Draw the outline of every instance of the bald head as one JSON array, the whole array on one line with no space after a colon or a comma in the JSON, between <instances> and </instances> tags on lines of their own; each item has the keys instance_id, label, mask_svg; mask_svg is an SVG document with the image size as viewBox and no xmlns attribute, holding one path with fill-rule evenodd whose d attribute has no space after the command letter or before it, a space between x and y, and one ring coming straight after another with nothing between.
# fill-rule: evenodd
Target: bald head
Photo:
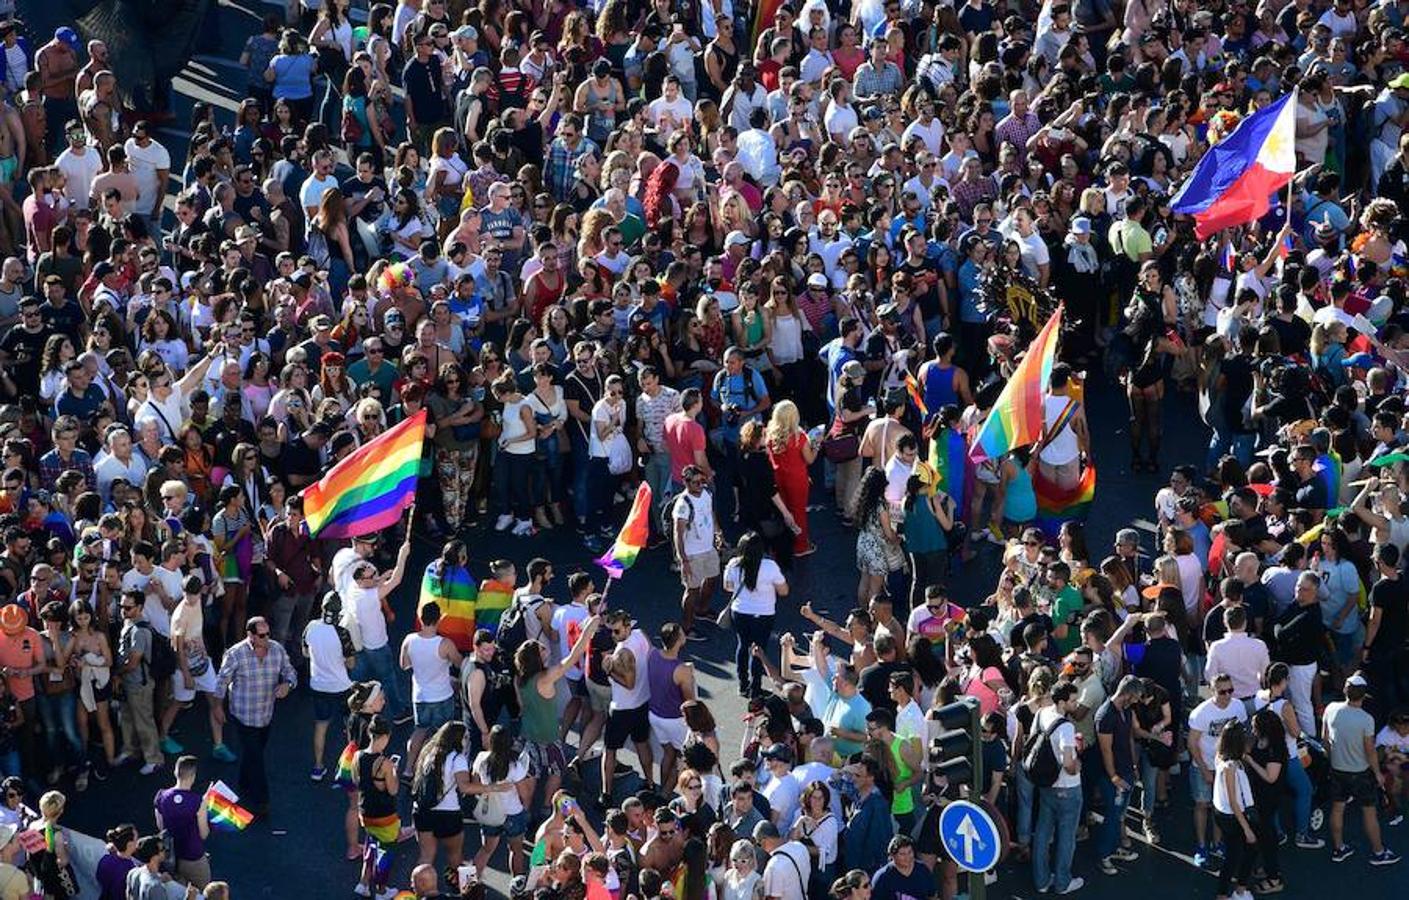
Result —
<instances>
[{"instance_id":1,"label":"bald head","mask_svg":"<svg viewBox=\"0 0 1409 900\"><path fill-rule=\"evenodd\" d=\"M435 894L438 890L438 878L434 865L423 864L415 867L412 873L412 887L417 896L429 896Z\"/></svg>"}]
</instances>

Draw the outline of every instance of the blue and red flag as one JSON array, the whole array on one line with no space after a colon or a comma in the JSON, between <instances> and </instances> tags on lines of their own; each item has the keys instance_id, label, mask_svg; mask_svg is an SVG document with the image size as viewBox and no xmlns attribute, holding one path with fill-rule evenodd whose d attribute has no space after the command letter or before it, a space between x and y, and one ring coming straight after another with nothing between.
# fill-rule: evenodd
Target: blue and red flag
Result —
<instances>
[{"instance_id":1,"label":"blue and red flag","mask_svg":"<svg viewBox=\"0 0 1409 900\"><path fill-rule=\"evenodd\" d=\"M1226 271L1232 274L1236 274L1237 270L1237 253L1231 240L1224 244L1223 264Z\"/></svg>"},{"instance_id":2,"label":"blue and red flag","mask_svg":"<svg viewBox=\"0 0 1409 900\"><path fill-rule=\"evenodd\" d=\"M1171 204L1175 212L1191 215L1195 219L1197 236L1202 239L1222 229L1254 221L1268 212L1272 195L1286 186L1295 173L1295 95L1295 91L1244 119L1233 132L1206 152Z\"/></svg>"}]
</instances>

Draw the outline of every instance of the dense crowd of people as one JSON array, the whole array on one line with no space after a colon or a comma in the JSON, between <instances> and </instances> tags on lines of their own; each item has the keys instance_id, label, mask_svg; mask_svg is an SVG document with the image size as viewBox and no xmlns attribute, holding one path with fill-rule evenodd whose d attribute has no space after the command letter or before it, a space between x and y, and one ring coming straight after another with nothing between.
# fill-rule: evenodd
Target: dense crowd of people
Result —
<instances>
[{"instance_id":1,"label":"dense crowd of people","mask_svg":"<svg viewBox=\"0 0 1409 900\"><path fill-rule=\"evenodd\" d=\"M360 895L386 898L398 843L415 841L417 898L482 893L486 869L508 867L516 897L658 900L952 900L963 882L939 835L938 810L963 796L1004 817L1038 892L1074 893L1163 842L1173 796L1193 806L1193 863L1216 874L1218 900L1281 892L1283 852L1389 867L1409 784L1406 387L1409 74L1404 0L997 0L551 2L404 0L349 12L347 0L300 0L247 36L231 113L197 102L184 148L115 76L104 42L0 22L0 775L0 898L75 896L80 873L108 900L230 895L206 857L211 800L195 788L200 754L237 767L240 802L259 820L272 812L264 748L292 690L312 695L311 781L347 792L343 834ZM1199 159L1249 115L1295 90L1297 174L1263 219L1200 238L1171 202ZM301 492L339 460L425 410L427 469L410 519L386 533L333 542L310 535ZM678 615L648 635L600 577L534 556L545 545L607 551L637 482L651 486L649 565L670 565L682 584ZM1093 452L1086 389L1119 390L1129 406L1129 456L1105 446L1102 465L1158 477L1151 515L1100 539L1041 498L1090 482ZM1063 323L1039 440L972 464L972 441L1040 327L1058 313ZM64 806L130 764L157 787L152 820L114 826L96 871L75 872ZM983 779L954 785L931 771L926 712L967 696L982 711ZM690 661L690 646L733 633L737 687L750 706L743 746L725 748ZM818 519L857 567L856 607L821 611L789 589L818 546ZM1162 456L1163 418L1194 406L1211 436L1201 459ZM950 590L960 564L985 567L991 591ZM444 548L424 572L407 572L414 534Z\"/></svg>"}]
</instances>

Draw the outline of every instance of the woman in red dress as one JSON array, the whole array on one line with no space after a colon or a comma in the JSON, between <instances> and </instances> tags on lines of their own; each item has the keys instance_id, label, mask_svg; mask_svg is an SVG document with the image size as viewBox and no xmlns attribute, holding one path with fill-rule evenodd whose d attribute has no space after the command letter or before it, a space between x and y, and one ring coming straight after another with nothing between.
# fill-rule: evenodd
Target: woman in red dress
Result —
<instances>
[{"instance_id":1,"label":"woman in red dress","mask_svg":"<svg viewBox=\"0 0 1409 900\"><path fill-rule=\"evenodd\" d=\"M794 538L794 555L800 557L813 553L817 548L811 543L807 515L807 504L810 484L808 469L817 457L817 447L801 429L798 409L792 401L784 400L774 405L766 433L766 443L778 491L797 526Z\"/></svg>"}]
</instances>

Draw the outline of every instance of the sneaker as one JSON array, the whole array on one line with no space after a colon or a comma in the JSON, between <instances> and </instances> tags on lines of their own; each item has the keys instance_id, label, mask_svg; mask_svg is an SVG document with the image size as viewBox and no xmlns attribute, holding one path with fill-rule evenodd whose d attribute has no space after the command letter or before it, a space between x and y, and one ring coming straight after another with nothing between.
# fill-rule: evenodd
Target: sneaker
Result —
<instances>
[{"instance_id":1,"label":"sneaker","mask_svg":"<svg viewBox=\"0 0 1409 900\"><path fill-rule=\"evenodd\" d=\"M126 765L134 761L136 757L131 753L124 751L115 758L112 764L113 768L118 768Z\"/></svg>"},{"instance_id":2,"label":"sneaker","mask_svg":"<svg viewBox=\"0 0 1409 900\"><path fill-rule=\"evenodd\" d=\"M212 751L212 757L218 761L229 763L234 763L237 759L236 755L229 749L227 745L220 743L215 746Z\"/></svg>"},{"instance_id":3,"label":"sneaker","mask_svg":"<svg viewBox=\"0 0 1409 900\"><path fill-rule=\"evenodd\" d=\"M1211 856L1220 860L1226 858L1226 847L1225 843L1220 841L1214 844L1209 847L1209 852Z\"/></svg>"},{"instance_id":4,"label":"sneaker","mask_svg":"<svg viewBox=\"0 0 1409 900\"><path fill-rule=\"evenodd\" d=\"M1295 842L1296 848L1314 850L1325 848L1325 841L1309 833L1305 833L1296 835Z\"/></svg>"},{"instance_id":5,"label":"sneaker","mask_svg":"<svg viewBox=\"0 0 1409 900\"><path fill-rule=\"evenodd\" d=\"M103 782L107 780L108 776L107 768L101 762L92 768L91 773L92 777L99 782Z\"/></svg>"},{"instance_id":6,"label":"sneaker","mask_svg":"<svg viewBox=\"0 0 1409 900\"><path fill-rule=\"evenodd\" d=\"M183 753L185 747L168 736L160 740L160 748L164 754L179 755Z\"/></svg>"},{"instance_id":7,"label":"sneaker","mask_svg":"<svg viewBox=\"0 0 1409 900\"><path fill-rule=\"evenodd\" d=\"M1396 864L1400 861L1400 856L1390 849L1386 848L1377 853L1373 854L1368 858L1371 866L1384 866Z\"/></svg>"},{"instance_id":8,"label":"sneaker","mask_svg":"<svg viewBox=\"0 0 1409 900\"><path fill-rule=\"evenodd\" d=\"M1139 854L1129 848L1119 847L1108 857L1119 862L1130 862L1139 859Z\"/></svg>"},{"instance_id":9,"label":"sneaker","mask_svg":"<svg viewBox=\"0 0 1409 900\"><path fill-rule=\"evenodd\" d=\"M537 532L531 520L518 520L511 531L511 535L523 537L532 536Z\"/></svg>"},{"instance_id":10,"label":"sneaker","mask_svg":"<svg viewBox=\"0 0 1409 900\"><path fill-rule=\"evenodd\" d=\"M1055 892L1059 895L1073 894L1084 886L1084 879L1080 877L1073 877L1065 889Z\"/></svg>"},{"instance_id":11,"label":"sneaker","mask_svg":"<svg viewBox=\"0 0 1409 900\"><path fill-rule=\"evenodd\" d=\"M1099 860L1099 865L1100 871L1104 874L1112 876L1118 874L1119 871L1112 857L1107 857Z\"/></svg>"},{"instance_id":12,"label":"sneaker","mask_svg":"<svg viewBox=\"0 0 1409 900\"><path fill-rule=\"evenodd\" d=\"M1207 867L1210 857L1207 848L1203 845L1196 845L1193 857L1194 865L1199 868L1203 868Z\"/></svg>"},{"instance_id":13,"label":"sneaker","mask_svg":"<svg viewBox=\"0 0 1409 900\"><path fill-rule=\"evenodd\" d=\"M75 791L82 792L87 789L89 782L89 773L86 769L79 772L75 779Z\"/></svg>"},{"instance_id":14,"label":"sneaker","mask_svg":"<svg viewBox=\"0 0 1409 900\"><path fill-rule=\"evenodd\" d=\"M1036 887L1036 892L1040 894L1046 894L1051 891L1052 885L1050 881L1046 884L1041 886Z\"/></svg>"},{"instance_id":15,"label":"sneaker","mask_svg":"<svg viewBox=\"0 0 1409 900\"><path fill-rule=\"evenodd\" d=\"M1152 845L1157 845L1160 841L1160 835L1155 825L1151 822L1147 821L1144 825L1143 830L1143 834L1146 842Z\"/></svg>"},{"instance_id":16,"label":"sneaker","mask_svg":"<svg viewBox=\"0 0 1409 900\"><path fill-rule=\"evenodd\" d=\"M396 726L401 726L411 723L414 719L413 715L410 711L406 711L394 718L392 723Z\"/></svg>"},{"instance_id":17,"label":"sneaker","mask_svg":"<svg viewBox=\"0 0 1409 900\"><path fill-rule=\"evenodd\" d=\"M154 763L146 763L139 769L139 773L144 776L149 776L153 774L158 770L159 766Z\"/></svg>"},{"instance_id":18,"label":"sneaker","mask_svg":"<svg viewBox=\"0 0 1409 900\"><path fill-rule=\"evenodd\" d=\"M1311 832L1316 832L1320 831L1324 823L1325 814L1324 809L1318 807L1313 809L1310 815L1309 822L1309 827Z\"/></svg>"},{"instance_id":19,"label":"sneaker","mask_svg":"<svg viewBox=\"0 0 1409 900\"><path fill-rule=\"evenodd\" d=\"M1388 820L1387 825L1391 827L1397 826L1403 823L1404 819L1404 815L1401 813L1397 813Z\"/></svg>"},{"instance_id":20,"label":"sneaker","mask_svg":"<svg viewBox=\"0 0 1409 900\"><path fill-rule=\"evenodd\" d=\"M371 897L371 891L369 887L363 883L359 883L354 889L354 894L363 897Z\"/></svg>"},{"instance_id":21,"label":"sneaker","mask_svg":"<svg viewBox=\"0 0 1409 900\"><path fill-rule=\"evenodd\" d=\"M310 780L314 782L322 782L326 776L326 768L321 766L314 766L310 772Z\"/></svg>"},{"instance_id":22,"label":"sneaker","mask_svg":"<svg viewBox=\"0 0 1409 900\"><path fill-rule=\"evenodd\" d=\"M502 532L509 528L514 523L514 519L511 514L505 513L498 516L493 529L498 532Z\"/></svg>"},{"instance_id":23,"label":"sneaker","mask_svg":"<svg viewBox=\"0 0 1409 900\"><path fill-rule=\"evenodd\" d=\"M389 887L377 894L377 900L394 900L398 893L395 889Z\"/></svg>"},{"instance_id":24,"label":"sneaker","mask_svg":"<svg viewBox=\"0 0 1409 900\"><path fill-rule=\"evenodd\" d=\"M1354 849L1348 845L1343 845L1332 850L1331 857L1331 861L1335 863L1343 862L1349 859L1354 853Z\"/></svg>"}]
</instances>

